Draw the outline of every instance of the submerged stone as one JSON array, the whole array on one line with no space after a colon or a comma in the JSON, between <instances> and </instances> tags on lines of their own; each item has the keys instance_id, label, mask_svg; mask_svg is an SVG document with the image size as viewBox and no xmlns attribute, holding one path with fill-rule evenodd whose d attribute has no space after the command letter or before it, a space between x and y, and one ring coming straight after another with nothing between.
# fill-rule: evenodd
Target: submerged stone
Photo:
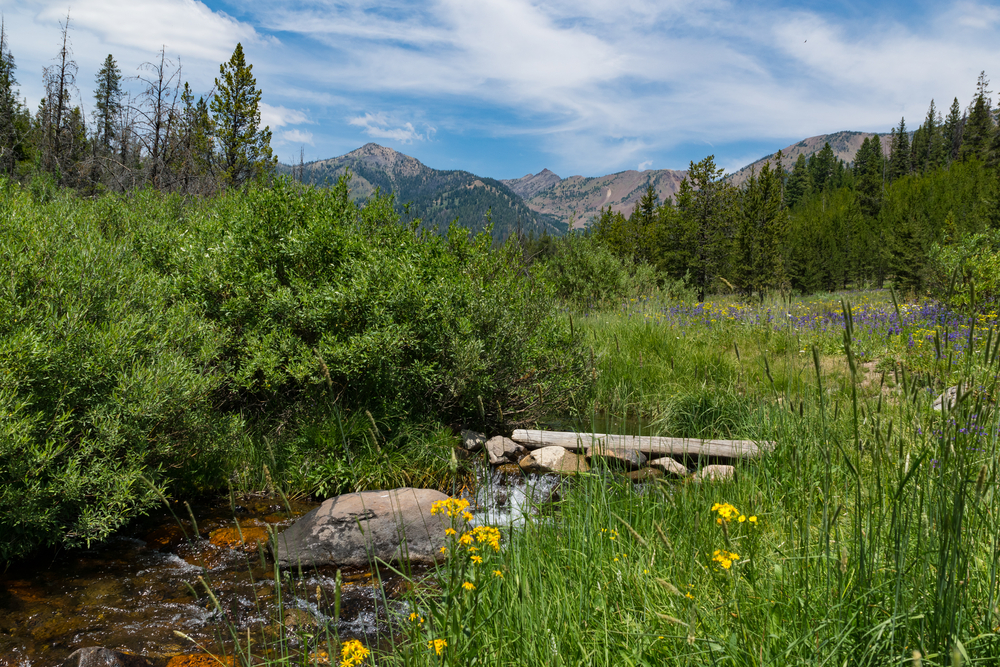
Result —
<instances>
[{"instance_id":1,"label":"submerged stone","mask_svg":"<svg viewBox=\"0 0 1000 667\"><path fill-rule=\"evenodd\" d=\"M150 663L144 658L140 656L126 654L101 647L88 647L77 650L73 653L62 663L62 667L150 667Z\"/></svg>"},{"instance_id":2,"label":"submerged stone","mask_svg":"<svg viewBox=\"0 0 1000 667\"><path fill-rule=\"evenodd\" d=\"M273 547L276 559L281 566L303 565L308 566L328 564L344 566L363 567L372 565L376 559L384 562L405 561L415 564L429 565L444 557L439 550L445 545L445 531L452 521L445 513L431 514L431 507L436 501L448 500L448 496L436 490L402 488L389 491L372 491L347 494L329 499L305 515L276 537Z\"/></svg>"}]
</instances>

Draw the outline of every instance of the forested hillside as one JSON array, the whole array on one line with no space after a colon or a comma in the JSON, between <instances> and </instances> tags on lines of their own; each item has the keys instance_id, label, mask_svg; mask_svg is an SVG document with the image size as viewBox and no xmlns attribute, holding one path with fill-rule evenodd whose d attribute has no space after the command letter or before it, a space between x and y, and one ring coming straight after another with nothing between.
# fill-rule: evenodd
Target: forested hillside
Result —
<instances>
[{"instance_id":1,"label":"forested hillside","mask_svg":"<svg viewBox=\"0 0 1000 667\"><path fill-rule=\"evenodd\" d=\"M427 167L414 158L385 147L370 143L341 157L308 163L293 167L280 166L279 173L290 173L303 183L323 187L334 184L349 171L351 196L356 202L364 201L378 189L382 194L393 194L399 212L410 219L419 218L424 227L442 232L454 221L475 232L483 231L491 221L494 238L501 240L518 233L562 233L565 227L554 218L531 210L518 195L502 182L459 170L438 170Z\"/></svg>"},{"instance_id":2,"label":"forested hillside","mask_svg":"<svg viewBox=\"0 0 1000 667\"><path fill-rule=\"evenodd\" d=\"M803 153L792 163L779 153L748 174L739 187L715 165L714 155L692 164L675 198L662 201L652 186L628 216L606 206L587 233L596 242L630 265L651 267L661 284L683 280L702 298L716 291L760 296L774 289L801 293L892 284L900 290L961 289L975 262L995 242L980 236L1000 226L1000 209L997 166L1000 159L1000 138L984 75L980 76L975 95L963 113L956 98L944 119L933 102L918 129L909 132L904 118L887 138L866 135L849 162L838 158L829 143L807 159ZM546 249L541 256L551 256L558 245L543 239L534 247Z\"/></svg>"}]
</instances>

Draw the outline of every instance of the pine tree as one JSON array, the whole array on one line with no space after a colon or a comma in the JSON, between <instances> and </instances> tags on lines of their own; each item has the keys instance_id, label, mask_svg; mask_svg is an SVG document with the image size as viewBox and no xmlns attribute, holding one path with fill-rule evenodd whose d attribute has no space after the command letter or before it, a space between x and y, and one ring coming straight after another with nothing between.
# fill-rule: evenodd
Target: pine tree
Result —
<instances>
[{"instance_id":1,"label":"pine tree","mask_svg":"<svg viewBox=\"0 0 1000 667\"><path fill-rule=\"evenodd\" d=\"M97 88L95 92L95 107L97 111L95 119L97 140L107 154L112 151L112 142L116 137L115 132L117 120L122 108L123 91L121 86L122 75L113 57L110 53L105 60L96 78Z\"/></svg>"},{"instance_id":2,"label":"pine tree","mask_svg":"<svg viewBox=\"0 0 1000 667\"><path fill-rule=\"evenodd\" d=\"M989 96L991 91L987 90L989 82L985 75L985 72L981 72L977 84L977 93L970 107L967 120L963 129L960 148L958 157L964 161L971 159L985 160L992 139L993 123Z\"/></svg>"},{"instance_id":3,"label":"pine tree","mask_svg":"<svg viewBox=\"0 0 1000 667\"><path fill-rule=\"evenodd\" d=\"M704 300L713 283L728 270L733 236L733 221L735 190L723 177L724 170L716 167L713 156L709 156L698 163L691 162L687 177L682 181L677 197L677 207L685 230L690 236L690 240L685 240L685 244L691 248L691 271L700 301Z\"/></svg>"},{"instance_id":4,"label":"pine tree","mask_svg":"<svg viewBox=\"0 0 1000 667\"><path fill-rule=\"evenodd\" d=\"M883 196L884 160L881 148L881 140L877 134L864 140L855 157L854 164L855 188L858 195L858 201L863 213L870 218L876 217L880 209Z\"/></svg>"},{"instance_id":5,"label":"pine tree","mask_svg":"<svg viewBox=\"0 0 1000 667\"><path fill-rule=\"evenodd\" d=\"M811 189L811 180L809 171L807 165L805 155L800 153L793 167L787 182L785 194L786 203L789 208L793 208L808 195Z\"/></svg>"},{"instance_id":6,"label":"pine tree","mask_svg":"<svg viewBox=\"0 0 1000 667\"><path fill-rule=\"evenodd\" d=\"M18 163L26 159L28 148L27 142L30 129L30 119L27 109L23 108L17 96L15 72L16 68L14 58L9 49L4 23L0 18L0 172L10 177L14 174Z\"/></svg>"},{"instance_id":7,"label":"pine tree","mask_svg":"<svg viewBox=\"0 0 1000 667\"><path fill-rule=\"evenodd\" d=\"M813 190L816 192L823 192L831 188L836 159L830 144L827 141L819 152L813 154L809 159L808 164Z\"/></svg>"},{"instance_id":8,"label":"pine tree","mask_svg":"<svg viewBox=\"0 0 1000 667\"><path fill-rule=\"evenodd\" d=\"M740 207L735 246L736 252L734 272L738 287L745 296L757 295L762 300L768 291L779 287L785 279L781 252L787 228L787 213L782 205L781 178L779 169L772 170L770 163L765 163L759 175L751 175L740 194Z\"/></svg>"},{"instance_id":9,"label":"pine tree","mask_svg":"<svg viewBox=\"0 0 1000 667\"><path fill-rule=\"evenodd\" d=\"M239 187L258 176L272 171L277 162L270 147L271 133L268 126L260 129L260 105L261 93L252 74L252 65L246 64L241 44L238 44L229 62L220 66L220 78L215 79L216 93L211 100L211 106L220 161L220 175L226 184Z\"/></svg>"},{"instance_id":10,"label":"pine tree","mask_svg":"<svg viewBox=\"0 0 1000 667\"><path fill-rule=\"evenodd\" d=\"M960 106L956 96L953 101L948 115L942 127L943 143L943 153L944 165L950 164L953 160L957 159L962 138L964 120L961 113Z\"/></svg>"},{"instance_id":11,"label":"pine tree","mask_svg":"<svg viewBox=\"0 0 1000 667\"><path fill-rule=\"evenodd\" d=\"M905 123L905 118L902 118L898 128L894 129L892 134L891 151L888 168L888 180L891 182L910 173L910 145Z\"/></svg>"}]
</instances>

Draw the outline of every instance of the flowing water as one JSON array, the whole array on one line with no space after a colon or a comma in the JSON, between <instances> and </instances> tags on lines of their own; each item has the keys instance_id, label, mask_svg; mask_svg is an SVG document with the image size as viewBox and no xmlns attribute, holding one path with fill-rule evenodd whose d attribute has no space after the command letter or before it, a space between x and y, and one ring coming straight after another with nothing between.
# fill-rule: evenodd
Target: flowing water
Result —
<instances>
[{"instance_id":1,"label":"flowing water","mask_svg":"<svg viewBox=\"0 0 1000 667\"><path fill-rule=\"evenodd\" d=\"M166 512L137 521L110 540L88 549L47 554L0 572L0 667L44 667L60 664L74 649L101 646L146 657L154 667L190 667L219 664L205 653L233 653L232 631L239 633L242 643L262 646L283 633L296 649L323 654L326 644L309 646L309 635L362 639L367 645L390 646L393 627L389 619L401 610L408 582L392 573L364 570L343 571L340 619L334 619L336 567L322 567L303 572L280 572L277 583L273 563L265 549L270 529L280 531L319 503L294 501L288 507L272 498L192 507L199 535L195 538L192 523ZM521 526L543 503L559 496L563 482L554 476L525 478L515 465L481 470L478 488L468 493L477 525ZM221 608L221 613L201 581L207 583ZM173 506L177 516L188 516L182 505Z\"/></svg>"}]
</instances>

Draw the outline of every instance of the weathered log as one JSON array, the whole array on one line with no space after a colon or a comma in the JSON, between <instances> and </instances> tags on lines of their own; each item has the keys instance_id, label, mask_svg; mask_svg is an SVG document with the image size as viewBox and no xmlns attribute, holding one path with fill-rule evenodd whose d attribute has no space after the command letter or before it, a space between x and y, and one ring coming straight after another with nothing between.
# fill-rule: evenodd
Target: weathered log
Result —
<instances>
[{"instance_id":1,"label":"weathered log","mask_svg":"<svg viewBox=\"0 0 1000 667\"><path fill-rule=\"evenodd\" d=\"M708 440L702 439L580 433L521 429L515 430L511 439L530 449L556 445L573 451L584 450L593 444L605 444L610 447L636 450L649 455L694 457L707 457L723 459L753 458L773 449L774 442L758 442L746 440Z\"/></svg>"}]
</instances>

